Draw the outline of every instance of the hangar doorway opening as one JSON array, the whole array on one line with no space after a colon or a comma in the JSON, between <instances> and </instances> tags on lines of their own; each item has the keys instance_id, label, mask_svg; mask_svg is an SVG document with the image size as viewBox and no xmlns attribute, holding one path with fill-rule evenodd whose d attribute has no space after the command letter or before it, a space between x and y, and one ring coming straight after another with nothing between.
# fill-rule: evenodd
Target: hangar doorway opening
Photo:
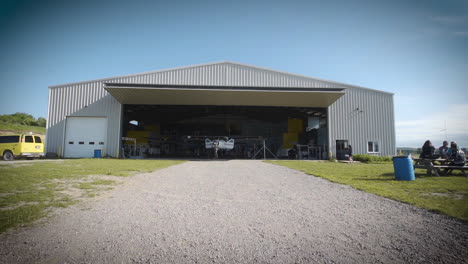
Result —
<instances>
[{"instance_id":1,"label":"hangar doorway opening","mask_svg":"<svg viewBox=\"0 0 468 264\"><path fill-rule=\"evenodd\" d=\"M328 141L327 108L293 107L243 106L163 105L146 105L124 104L123 111L122 136L127 139L122 141L122 152L126 157L145 158L183 158L206 159L213 158L214 152L206 146L206 140L234 139L234 145L232 149L225 149L218 151L219 158L230 159L242 159L263 158L263 154L253 157L265 145L270 152L266 152L268 158L286 158L323 159L327 157Z\"/></svg>"}]
</instances>

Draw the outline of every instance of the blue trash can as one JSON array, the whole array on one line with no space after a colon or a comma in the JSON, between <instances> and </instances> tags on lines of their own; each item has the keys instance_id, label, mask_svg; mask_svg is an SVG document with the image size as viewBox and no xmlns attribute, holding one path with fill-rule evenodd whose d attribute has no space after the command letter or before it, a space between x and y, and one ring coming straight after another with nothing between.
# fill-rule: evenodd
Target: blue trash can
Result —
<instances>
[{"instance_id":1,"label":"blue trash can","mask_svg":"<svg viewBox=\"0 0 468 264\"><path fill-rule=\"evenodd\" d=\"M94 152L94 158L101 158L101 150L99 149L95 149Z\"/></svg>"},{"instance_id":2,"label":"blue trash can","mask_svg":"<svg viewBox=\"0 0 468 264\"><path fill-rule=\"evenodd\" d=\"M393 163L395 175L396 180L410 181L415 180L415 176L414 172L413 161L410 156L394 156L393 159Z\"/></svg>"}]
</instances>

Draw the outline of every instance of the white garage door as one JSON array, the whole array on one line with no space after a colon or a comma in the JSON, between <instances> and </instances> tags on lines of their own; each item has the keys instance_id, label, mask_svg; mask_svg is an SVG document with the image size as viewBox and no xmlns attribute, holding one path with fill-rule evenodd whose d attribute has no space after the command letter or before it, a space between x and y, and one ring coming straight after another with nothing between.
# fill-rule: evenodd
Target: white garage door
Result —
<instances>
[{"instance_id":1,"label":"white garage door","mask_svg":"<svg viewBox=\"0 0 468 264\"><path fill-rule=\"evenodd\" d=\"M106 141L107 119L103 117L67 117L66 122L65 140L64 157L71 158L75 158L94 157L94 150L99 150L103 151L107 142Z\"/></svg>"}]
</instances>

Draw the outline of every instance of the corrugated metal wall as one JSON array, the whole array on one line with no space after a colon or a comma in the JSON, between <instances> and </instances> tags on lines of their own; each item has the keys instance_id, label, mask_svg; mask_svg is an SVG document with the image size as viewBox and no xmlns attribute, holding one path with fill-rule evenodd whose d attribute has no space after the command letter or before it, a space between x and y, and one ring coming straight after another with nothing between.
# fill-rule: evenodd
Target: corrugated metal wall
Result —
<instances>
[{"instance_id":1,"label":"corrugated metal wall","mask_svg":"<svg viewBox=\"0 0 468 264\"><path fill-rule=\"evenodd\" d=\"M285 74L277 72L230 63L221 63L219 64L211 64L171 70L117 78L109 79L105 82L114 83L127 83L150 84L193 85L214 85L245 86L282 87L298 87L321 88L336 88L337 86L329 82L317 80L309 78Z\"/></svg>"},{"instance_id":2,"label":"corrugated metal wall","mask_svg":"<svg viewBox=\"0 0 468 264\"><path fill-rule=\"evenodd\" d=\"M63 143L64 133L64 123L67 116L108 116L108 137L107 154L114 156L119 147L121 113L122 109L121 105L103 89L103 83L123 83L156 84L252 86L275 87L341 88L346 88L346 94L333 105L329 109L331 119L330 128L330 141L334 143L336 139L348 139L355 149L355 153L365 153L367 140L380 140L383 155L393 155L395 151L393 108L393 98L391 94L301 76L229 62L223 62L138 74L97 80L79 83L51 86L49 93L49 109L47 131L47 152L58 152ZM358 114L353 111L357 104L362 105L363 112Z\"/></svg>"},{"instance_id":3,"label":"corrugated metal wall","mask_svg":"<svg viewBox=\"0 0 468 264\"><path fill-rule=\"evenodd\" d=\"M328 108L329 118L330 149L334 154L336 151L336 140L348 140L350 145L352 145L354 154L372 154L367 152L367 141L379 141L380 153L372 155L395 155L396 151L393 100L393 95L370 90L355 88L348 88L345 95L340 98L332 105Z\"/></svg>"},{"instance_id":4,"label":"corrugated metal wall","mask_svg":"<svg viewBox=\"0 0 468 264\"><path fill-rule=\"evenodd\" d=\"M49 89L49 106L47 124L46 147L46 152L63 153L66 116L92 116L107 117L108 126L107 133L107 141L105 147L104 155L116 156L119 146L121 111L121 104L103 89L103 82L96 82L92 83L73 84L60 87L56 87Z\"/></svg>"}]
</instances>

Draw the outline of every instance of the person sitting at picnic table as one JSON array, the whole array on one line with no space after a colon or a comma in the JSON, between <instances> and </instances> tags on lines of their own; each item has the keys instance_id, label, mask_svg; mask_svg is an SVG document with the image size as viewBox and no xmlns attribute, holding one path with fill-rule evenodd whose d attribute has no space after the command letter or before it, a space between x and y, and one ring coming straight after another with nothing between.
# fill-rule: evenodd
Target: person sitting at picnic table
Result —
<instances>
[{"instance_id":1,"label":"person sitting at picnic table","mask_svg":"<svg viewBox=\"0 0 468 264\"><path fill-rule=\"evenodd\" d=\"M448 148L449 150L448 143L447 141L443 141L443 145L440 147L439 148L439 152L440 158L448 159L449 156L447 154Z\"/></svg>"},{"instance_id":2,"label":"person sitting at picnic table","mask_svg":"<svg viewBox=\"0 0 468 264\"><path fill-rule=\"evenodd\" d=\"M435 153L435 148L431 142L430 140L427 140L422 147L422 152L420 156L420 158L427 159L435 159L438 157Z\"/></svg>"},{"instance_id":3,"label":"person sitting at picnic table","mask_svg":"<svg viewBox=\"0 0 468 264\"><path fill-rule=\"evenodd\" d=\"M447 152L448 158L451 162L450 165L457 166L464 166L466 161L465 154L462 150L458 148L458 146L456 142L451 142L451 144L450 148Z\"/></svg>"}]
</instances>

